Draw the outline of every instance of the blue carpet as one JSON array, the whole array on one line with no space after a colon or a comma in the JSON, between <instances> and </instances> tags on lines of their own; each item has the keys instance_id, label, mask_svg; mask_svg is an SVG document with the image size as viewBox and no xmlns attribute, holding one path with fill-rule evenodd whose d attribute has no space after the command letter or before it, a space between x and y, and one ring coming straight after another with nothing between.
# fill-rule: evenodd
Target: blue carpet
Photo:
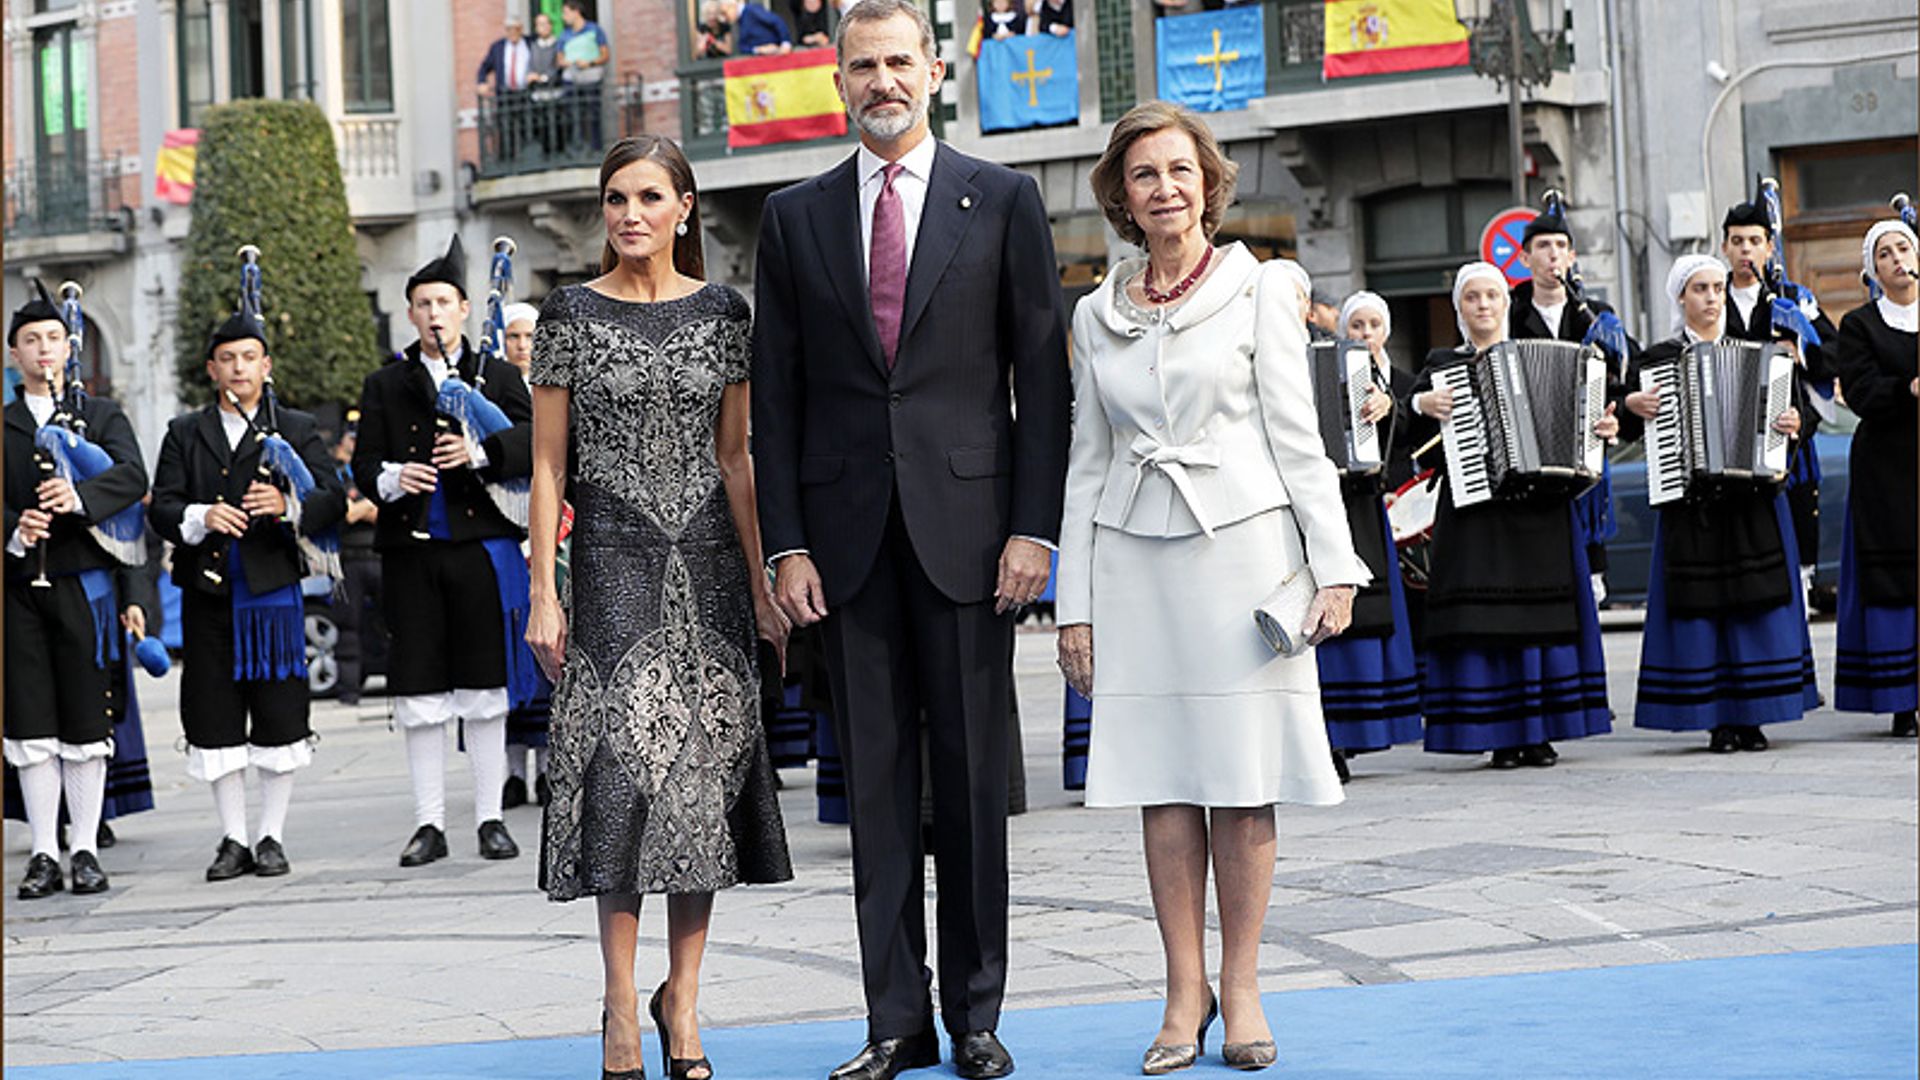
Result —
<instances>
[{"instance_id":1,"label":"blue carpet","mask_svg":"<svg viewBox=\"0 0 1920 1080\"><path fill-rule=\"evenodd\" d=\"M1644 1077L1693 1080L1871 1080L1916 1076L1916 1007L1920 1005L1920 947L1905 945L1562 972L1327 989L1268 995L1267 1008L1281 1047L1281 1064L1269 1076L1322 1080L1461 1080ZM404 1048L7 1069L15 1080L366 1080L370 1078L564 1080L597 1076L597 1041L591 1037ZM1017 1057L1020 1077L1056 1079L1138 1076L1139 1054L1158 1028L1158 1001L1014 1011L1005 1016L1000 1033ZM723 1080L816 1080L858 1046L865 1027L857 1021L711 1030L705 1042ZM1229 1075L1215 1055L1187 1075ZM646 1046L656 1078L658 1045L649 1031ZM908 1077L952 1076L950 1065Z\"/></svg>"}]
</instances>

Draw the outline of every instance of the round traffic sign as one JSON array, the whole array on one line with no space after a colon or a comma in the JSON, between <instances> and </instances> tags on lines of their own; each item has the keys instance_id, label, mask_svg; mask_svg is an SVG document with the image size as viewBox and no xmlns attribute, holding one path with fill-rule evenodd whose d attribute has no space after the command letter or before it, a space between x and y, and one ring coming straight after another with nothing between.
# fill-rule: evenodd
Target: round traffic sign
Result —
<instances>
[{"instance_id":1,"label":"round traffic sign","mask_svg":"<svg viewBox=\"0 0 1920 1080\"><path fill-rule=\"evenodd\" d=\"M1526 227L1539 212L1531 207L1514 207L1495 214L1483 230L1479 244L1480 257L1500 269L1511 287L1531 279L1531 273L1522 259L1522 238Z\"/></svg>"}]
</instances>

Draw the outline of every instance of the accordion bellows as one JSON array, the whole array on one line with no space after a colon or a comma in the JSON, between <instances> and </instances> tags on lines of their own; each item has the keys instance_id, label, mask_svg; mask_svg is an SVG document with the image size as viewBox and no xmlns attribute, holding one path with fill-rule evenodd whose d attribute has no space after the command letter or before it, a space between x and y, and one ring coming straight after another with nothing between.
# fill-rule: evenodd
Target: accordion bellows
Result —
<instances>
[{"instance_id":1,"label":"accordion bellows","mask_svg":"<svg viewBox=\"0 0 1920 1080\"><path fill-rule=\"evenodd\" d=\"M1452 392L1452 414L1441 427L1453 505L1460 508L1495 499L1516 499L1548 494L1579 495L1601 478L1606 446L1592 430L1607 408L1606 362L1593 347L1548 339L1499 343L1474 356L1435 370L1433 382Z\"/></svg>"}]
</instances>

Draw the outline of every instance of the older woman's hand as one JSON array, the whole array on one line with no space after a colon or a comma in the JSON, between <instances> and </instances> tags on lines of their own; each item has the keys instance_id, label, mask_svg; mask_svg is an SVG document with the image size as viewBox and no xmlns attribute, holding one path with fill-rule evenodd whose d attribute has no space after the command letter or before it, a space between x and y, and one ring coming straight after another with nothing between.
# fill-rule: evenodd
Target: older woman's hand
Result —
<instances>
[{"instance_id":1,"label":"older woman's hand","mask_svg":"<svg viewBox=\"0 0 1920 1080\"><path fill-rule=\"evenodd\" d=\"M1092 636L1090 624L1073 624L1059 627L1057 637L1058 665L1070 686L1084 697L1091 699L1093 671Z\"/></svg>"},{"instance_id":2,"label":"older woman's hand","mask_svg":"<svg viewBox=\"0 0 1920 1080\"><path fill-rule=\"evenodd\" d=\"M1307 614L1305 629L1308 634L1308 645L1317 645L1343 632L1352 622L1352 607L1356 588L1350 584L1318 588Z\"/></svg>"}]
</instances>

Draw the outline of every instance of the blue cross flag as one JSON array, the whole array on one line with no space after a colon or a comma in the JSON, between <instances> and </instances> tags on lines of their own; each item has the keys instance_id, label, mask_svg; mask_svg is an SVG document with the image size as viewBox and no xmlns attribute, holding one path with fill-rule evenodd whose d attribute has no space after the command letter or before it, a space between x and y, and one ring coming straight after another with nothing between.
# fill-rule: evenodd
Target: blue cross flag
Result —
<instances>
[{"instance_id":1,"label":"blue cross flag","mask_svg":"<svg viewBox=\"0 0 1920 1080\"><path fill-rule=\"evenodd\" d=\"M1079 89L1074 33L1063 36L1048 34L1023 34L1000 40L983 40L977 65L981 126L985 133L1075 122L1079 116Z\"/></svg>"},{"instance_id":2,"label":"blue cross flag","mask_svg":"<svg viewBox=\"0 0 1920 1080\"><path fill-rule=\"evenodd\" d=\"M1160 97L1198 111L1220 111L1246 108L1250 99L1265 94L1266 60L1264 53L1264 5L1243 5L1208 13L1164 17L1156 20L1158 87Z\"/></svg>"}]
</instances>

